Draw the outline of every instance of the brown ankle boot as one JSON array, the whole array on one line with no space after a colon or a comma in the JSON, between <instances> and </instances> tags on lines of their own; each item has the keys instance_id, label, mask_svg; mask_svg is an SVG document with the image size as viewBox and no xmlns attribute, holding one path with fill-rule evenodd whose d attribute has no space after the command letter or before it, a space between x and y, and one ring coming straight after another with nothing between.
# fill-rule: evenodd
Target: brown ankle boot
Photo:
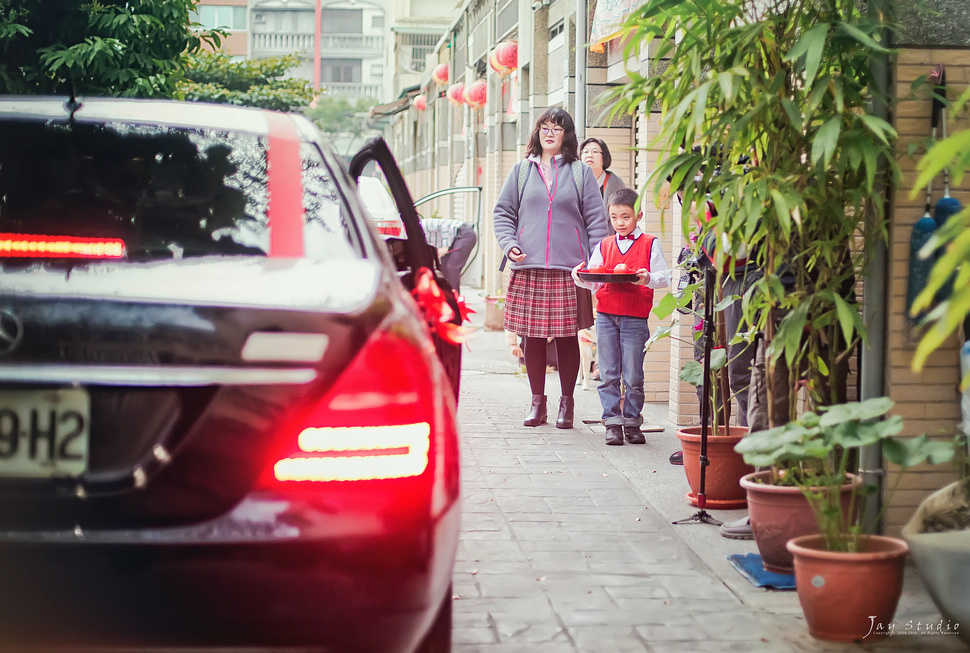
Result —
<instances>
[{"instance_id":1,"label":"brown ankle boot","mask_svg":"<svg viewBox=\"0 0 970 653\"><path fill-rule=\"evenodd\" d=\"M533 395L532 402L529 414L524 422L524 426L530 427L534 427L547 422L547 407L545 395Z\"/></svg>"},{"instance_id":2,"label":"brown ankle boot","mask_svg":"<svg viewBox=\"0 0 970 653\"><path fill-rule=\"evenodd\" d=\"M558 416L556 423L556 427L562 429L568 429L573 428L574 412L574 398L563 396L560 400Z\"/></svg>"}]
</instances>

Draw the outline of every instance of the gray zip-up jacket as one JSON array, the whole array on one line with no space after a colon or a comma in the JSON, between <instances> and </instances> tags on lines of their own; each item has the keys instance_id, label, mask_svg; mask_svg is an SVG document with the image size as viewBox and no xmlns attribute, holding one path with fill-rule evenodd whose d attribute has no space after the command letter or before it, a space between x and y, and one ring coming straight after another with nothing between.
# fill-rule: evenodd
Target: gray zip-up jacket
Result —
<instances>
[{"instance_id":1,"label":"gray zip-up jacket","mask_svg":"<svg viewBox=\"0 0 970 653\"><path fill-rule=\"evenodd\" d=\"M512 269L536 268L570 270L578 264L588 260L591 248L607 235L607 222L602 198L591 169L577 160L573 165L583 166L583 198L581 211L577 186L571 167L563 164L561 155L553 159L554 177L547 189L537 157L531 157L515 164L508 176L493 210L493 229L505 255L516 245L527 257L521 262L510 262ZM519 168L522 164L532 166L524 187L520 204L518 190Z\"/></svg>"}]
</instances>

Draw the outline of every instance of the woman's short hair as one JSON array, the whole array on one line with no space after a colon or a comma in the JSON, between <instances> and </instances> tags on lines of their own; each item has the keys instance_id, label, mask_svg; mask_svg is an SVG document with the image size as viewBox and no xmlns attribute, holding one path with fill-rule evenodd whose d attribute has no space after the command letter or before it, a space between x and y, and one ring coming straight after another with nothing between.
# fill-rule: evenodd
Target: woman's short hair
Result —
<instances>
[{"instance_id":1,"label":"woman's short hair","mask_svg":"<svg viewBox=\"0 0 970 653\"><path fill-rule=\"evenodd\" d=\"M567 164L579 159L578 151L578 140L576 136L574 121L568 112L561 108L555 107L545 111L537 120L530 136L527 148L527 156L542 156L542 147L540 141L540 128L544 123L551 122L559 126L564 130L561 154Z\"/></svg>"},{"instance_id":2,"label":"woman's short hair","mask_svg":"<svg viewBox=\"0 0 970 653\"><path fill-rule=\"evenodd\" d=\"M583 141L579 148L580 154L588 144L593 143L598 144L602 152L603 164L603 169L608 170L612 162L611 152L605 142L598 138L590 137Z\"/></svg>"}]
</instances>

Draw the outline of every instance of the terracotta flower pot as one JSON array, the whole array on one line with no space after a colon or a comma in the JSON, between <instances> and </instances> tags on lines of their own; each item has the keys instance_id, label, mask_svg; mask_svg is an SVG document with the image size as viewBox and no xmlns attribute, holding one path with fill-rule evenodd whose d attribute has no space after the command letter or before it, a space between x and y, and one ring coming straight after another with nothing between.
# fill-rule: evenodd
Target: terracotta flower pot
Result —
<instances>
[{"instance_id":1,"label":"terracotta flower pot","mask_svg":"<svg viewBox=\"0 0 970 653\"><path fill-rule=\"evenodd\" d=\"M822 535L810 535L795 538L788 543L788 549L793 553L797 593L811 636L830 641L867 643L881 639L888 634L902 590L904 565L908 547L905 541L898 538L872 535L863 537L860 553L831 552L824 549L824 541Z\"/></svg>"},{"instance_id":2,"label":"terracotta flower pot","mask_svg":"<svg viewBox=\"0 0 970 653\"><path fill-rule=\"evenodd\" d=\"M746 491L750 520L754 537L765 569L774 573L789 574L793 573L793 556L786 547L787 541L797 536L817 534L818 530L816 519L807 500L798 487L769 485L770 471L750 474L742 478L740 483ZM853 482L842 485L842 505L844 511L848 511L852 486L862 481L853 476Z\"/></svg>"},{"instance_id":3,"label":"terracotta flower pot","mask_svg":"<svg viewBox=\"0 0 970 653\"><path fill-rule=\"evenodd\" d=\"M740 478L755 471L753 467L745 463L741 455L734 451L734 447L748 431L748 427L732 426L728 437L724 426L719 426L716 436L712 431L707 440L707 457L710 462L705 473L705 507L715 509L735 509L745 507L747 502L745 489L740 486ZM700 487L700 466L699 459L701 440L701 426L681 428L676 432L682 447L684 468L691 491L687 496L693 506L698 506L698 494Z\"/></svg>"}]
</instances>

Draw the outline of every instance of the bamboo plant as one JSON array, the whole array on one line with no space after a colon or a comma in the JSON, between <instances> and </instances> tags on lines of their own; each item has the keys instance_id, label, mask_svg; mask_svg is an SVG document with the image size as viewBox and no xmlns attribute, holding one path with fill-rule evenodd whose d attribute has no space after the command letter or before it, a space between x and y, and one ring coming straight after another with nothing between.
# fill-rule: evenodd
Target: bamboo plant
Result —
<instances>
[{"instance_id":1,"label":"bamboo plant","mask_svg":"<svg viewBox=\"0 0 970 653\"><path fill-rule=\"evenodd\" d=\"M895 130L871 110L880 98L878 80L870 65L874 56L890 54L879 42L886 27L870 1L866 10L853 0L647 0L626 21L626 61L638 61L641 50L650 52L646 70L629 70L631 81L611 93L615 112L634 112L648 106L659 120L654 148L660 153L649 184L657 190L666 182L683 191L684 207L711 200L717 216L700 223L685 210L682 229L716 243L715 268L722 271L727 258L743 251L763 273L742 298L748 329L763 332L767 347L769 410L775 393L789 393L789 414L769 414L770 425L778 426L795 419L798 387L807 387L809 409L837 403L836 388L825 381L867 336L853 288L878 240L887 238L883 187L899 176L894 160ZM781 363L790 371L786 387L774 387L772 370Z\"/></svg>"}]
</instances>

